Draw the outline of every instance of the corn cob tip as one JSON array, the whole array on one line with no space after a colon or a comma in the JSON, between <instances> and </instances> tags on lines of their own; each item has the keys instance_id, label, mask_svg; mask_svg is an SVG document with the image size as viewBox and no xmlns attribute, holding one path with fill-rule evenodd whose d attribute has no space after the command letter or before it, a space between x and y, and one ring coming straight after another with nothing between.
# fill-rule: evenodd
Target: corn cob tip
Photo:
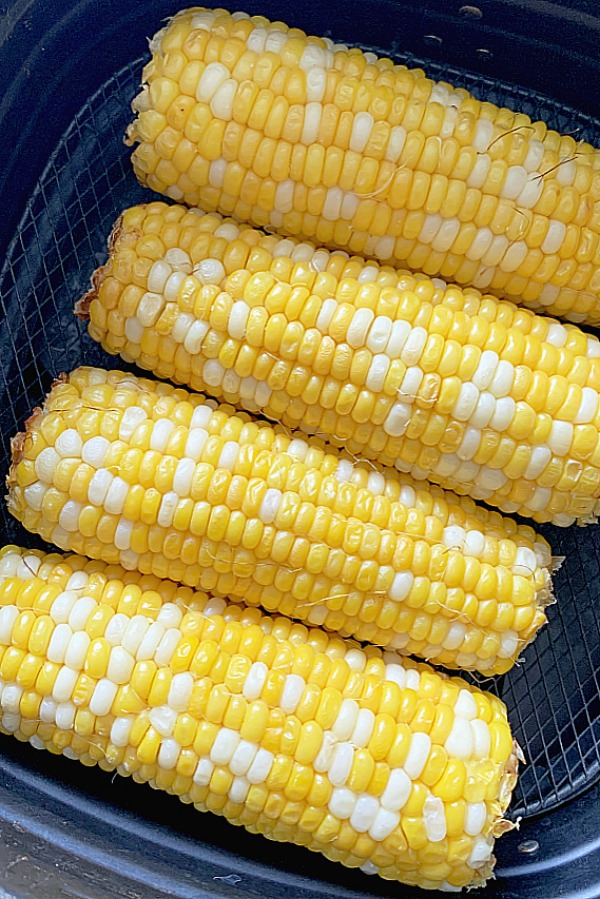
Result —
<instances>
[{"instance_id":1,"label":"corn cob tip","mask_svg":"<svg viewBox=\"0 0 600 899\"><path fill-rule=\"evenodd\" d=\"M81 321L88 322L90 318L90 307L93 300L97 298L101 286L110 271L110 262L108 262L94 270L90 279L91 287L76 303L73 311L76 317ZM121 238L123 229L123 213L116 220L109 235L107 242L107 248L109 260L114 251L117 244ZM141 236L137 231L137 237Z\"/></svg>"}]
</instances>

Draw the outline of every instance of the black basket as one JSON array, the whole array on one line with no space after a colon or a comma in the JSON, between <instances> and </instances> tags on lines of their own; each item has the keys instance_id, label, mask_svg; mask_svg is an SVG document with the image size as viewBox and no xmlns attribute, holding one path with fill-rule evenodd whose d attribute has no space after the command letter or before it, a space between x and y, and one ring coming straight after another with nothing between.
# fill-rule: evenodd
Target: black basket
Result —
<instances>
[{"instance_id":1,"label":"black basket","mask_svg":"<svg viewBox=\"0 0 600 899\"><path fill-rule=\"evenodd\" d=\"M122 139L144 59L143 37L158 29L161 18L177 9L160 2L139 4L124 16L105 2L56 5L51 21L39 1L12 24L0 63L20 61L4 105L22 128L3 165L5 214L0 224L0 244L7 247L0 279L0 476L8 469L8 440L40 401L56 374L82 363L115 366L88 337L71 312L75 301L86 290L92 270L106 258L105 242L112 223L123 207L153 196L136 183ZM0 746L0 875L19 897L89 896L161 896L304 897L411 896L416 893L339 868L294 847L275 847L211 817L201 816L172 799L57 759L1 737ZM593 845L600 773L600 528L562 530L543 528L556 554L567 558L556 580L558 603L549 610L550 623L516 669L488 684L507 704L512 727L528 758L509 815L523 818L522 828L499 843L498 881L485 892L490 896L559 896L555 883L572 877L572 895L600 896L600 864ZM417 10L387 2L333 4L326 13L309 1L296 8L274 2L244 4L247 9L343 39L384 52L498 104L522 110L599 147L600 122L589 114L589 92L577 112L563 101L577 96L568 76L555 86L542 62L544 42L530 43L541 67L530 70L517 50L529 21L525 11L520 36L503 33L512 54L499 52L501 7L508 16L509 4L466 5L449 12L447 5L424 4ZM579 56L568 45L577 35L578 21L563 4L563 34L555 33L550 16L542 22L573 70L586 65L585 43L577 44ZM2 542L35 543L0 506ZM24 867L23 858L36 860L39 882ZM503 82L510 67L524 84ZM597 79L597 61L591 56L587 72ZM409 49L430 54L428 60L413 56Z\"/></svg>"}]
</instances>

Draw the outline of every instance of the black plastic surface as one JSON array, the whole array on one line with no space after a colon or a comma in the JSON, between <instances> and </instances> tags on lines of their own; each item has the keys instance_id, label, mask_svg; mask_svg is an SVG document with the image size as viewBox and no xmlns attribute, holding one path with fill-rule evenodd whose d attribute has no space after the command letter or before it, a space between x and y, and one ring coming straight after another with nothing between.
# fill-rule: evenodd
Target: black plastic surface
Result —
<instances>
[{"instance_id":1,"label":"black plastic surface","mask_svg":"<svg viewBox=\"0 0 600 899\"><path fill-rule=\"evenodd\" d=\"M80 3L67 13L59 2L40 16L41 3L13 4L22 14L0 50L0 76L19 45L32 50L0 104L0 121L10 106L14 143L0 142L0 153L9 156L0 174L4 179L0 247L16 232L0 282L0 430L3 454L0 475L6 470L7 440L42 397L54 375L81 362L102 362L102 352L85 337L70 309L86 287L92 269L105 258L105 237L114 218L126 204L149 198L132 176L121 137L142 65L127 68L111 81L119 64L143 50L143 37L155 31L163 14L176 8L162 3L141 3L118 15L110 2ZM107 777L1 739L0 744L0 818L23 817L23 826L35 830L45 863L63 846L69 877L83 875L68 859L70 852L93 871L88 880L55 895L96 896L86 889L100 876L116 895L154 897L148 883L179 896L321 896L396 895L415 894L342 870L292 847L284 849L246 835L216 819L202 817L166 798L129 783L116 794ZM600 528L556 532L547 527L546 534L567 563L557 578L559 605L550 609L550 625L526 654L524 664L493 685L508 704L512 725L529 758L512 807L512 815L554 811L524 824L523 833L506 836L499 845L501 880L486 895L511 897L600 896L600 867L592 837L578 819L596 821L599 807L594 784L600 776L600 612ZM487 65L489 74L471 74L448 65L431 29L426 49L439 57L424 64L431 75L465 85L475 93L549 120L553 126L600 144L600 122L522 89L502 86L495 78L507 71L507 61L523 64L517 52L507 60L459 53L463 66ZM334 36L422 51L410 7L374 1L357 34L357 4L331 4L328 16ZM311 0L291 13L285 4L268 1L244 5L323 33L323 14ZM477 20L442 4L422 4L417 24L450 17L467 47ZM0 828L0 886L16 884L21 862L3 867L7 829ZM534 859L518 852L517 846L543 831L544 841ZM3 539L31 542L2 511ZM571 31L553 31L558 9L554 6L539 34L568 39ZM565 863L577 892L557 891ZM548 93L560 94L569 78L547 84ZM489 15L511 4L477 4ZM75 116L76 110L100 83L101 91ZM547 870L542 886L534 870L538 862ZM43 105L46 117L43 130L35 116ZM179 830L170 832L163 825L175 817ZM597 59L588 66L592 87ZM242 881L211 880L232 874ZM558 806L587 791L577 802ZM9 174L18 161L19 178ZM64 787L63 774L76 788ZM42 163L48 163L35 188Z\"/></svg>"}]
</instances>

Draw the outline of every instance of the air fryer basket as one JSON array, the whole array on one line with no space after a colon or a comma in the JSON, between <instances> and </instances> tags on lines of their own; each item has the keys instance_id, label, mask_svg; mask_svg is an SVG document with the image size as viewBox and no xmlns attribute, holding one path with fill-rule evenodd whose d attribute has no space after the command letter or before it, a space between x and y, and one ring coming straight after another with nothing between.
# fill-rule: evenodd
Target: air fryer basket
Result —
<instances>
[{"instance_id":1,"label":"air fryer basket","mask_svg":"<svg viewBox=\"0 0 600 899\"><path fill-rule=\"evenodd\" d=\"M67 760L47 757L2 736L0 740L0 820L22 822L4 846L13 884L27 896L41 896L34 884L18 882L19 859L32 850L20 829L35 833L40 873L48 850L86 857L92 884L104 867L102 896L111 896L110 877L117 895L126 896L125 884L145 883L144 899L169 886L175 896L321 896L335 892L339 897L409 895L399 888L339 868L295 848L277 849L222 822L180 807L175 800L94 771L92 775ZM87 99L59 140L30 196L9 246L0 279L0 477L8 470L9 438L42 399L54 376L79 364L120 365L89 339L72 312L75 300L86 290L92 270L106 259L105 239L115 218L124 207L153 197L136 183L122 139L143 63L140 57L114 73ZM542 528L555 552L566 559L556 578L557 604L549 608L549 623L512 673L485 684L506 701L513 730L527 757L509 815L524 818L521 831L503 838L498 847L500 880L486 895L526 896L527 886L512 883L557 853L556 837L547 822L560 822L561 839L568 850L586 844L585 822L575 822L572 811L597 810L594 786L600 778L600 528L562 530ZM562 131L600 146L600 122L539 94L433 60L422 60L403 53L400 61L424 67L431 77L450 81L500 105L520 109ZM36 543L0 506L2 542ZM63 887L80 875L66 861ZM111 845L119 845L120 863L107 857ZM148 19L147 33L158 29L159 15ZM64 894L52 890L53 867L47 896ZM69 888L64 895L89 895Z\"/></svg>"}]
</instances>

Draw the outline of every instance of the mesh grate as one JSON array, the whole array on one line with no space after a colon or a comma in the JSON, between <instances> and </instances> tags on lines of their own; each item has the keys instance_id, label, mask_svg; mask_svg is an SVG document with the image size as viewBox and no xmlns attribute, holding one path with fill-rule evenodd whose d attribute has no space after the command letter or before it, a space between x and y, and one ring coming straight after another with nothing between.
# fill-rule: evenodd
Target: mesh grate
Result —
<instances>
[{"instance_id":1,"label":"mesh grate","mask_svg":"<svg viewBox=\"0 0 600 899\"><path fill-rule=\"evenodd\" d=\"M0 474L8 470L8 440L43 397L55 375L79 364L117 364L87 337L72 312L74 302L86 290L92 270L106 258L105 241L114 220L124 207L150 198L134 178L121 137L130 118L129 105L136 91L142 61L137 61L114 76L85 104L57 147L27 205L19 229L10 246L0 280ZM507 702L514 731L528 758L511 807L512 815L530 815L549 810L585 789L600 776L600 607L595 601L600 593L600 529L559 531L544 529L556 552L567 558L557 578L558 604L550 609L550 625L527 651L523 664L490 686ZM409 65L425 65L429 74L467 88L476 95L525 112L579 138L600 145L600 123L537 95L479 76L404 56ZM3 541L33 543L0 505Z\"/></svg>"}]
</instances>

